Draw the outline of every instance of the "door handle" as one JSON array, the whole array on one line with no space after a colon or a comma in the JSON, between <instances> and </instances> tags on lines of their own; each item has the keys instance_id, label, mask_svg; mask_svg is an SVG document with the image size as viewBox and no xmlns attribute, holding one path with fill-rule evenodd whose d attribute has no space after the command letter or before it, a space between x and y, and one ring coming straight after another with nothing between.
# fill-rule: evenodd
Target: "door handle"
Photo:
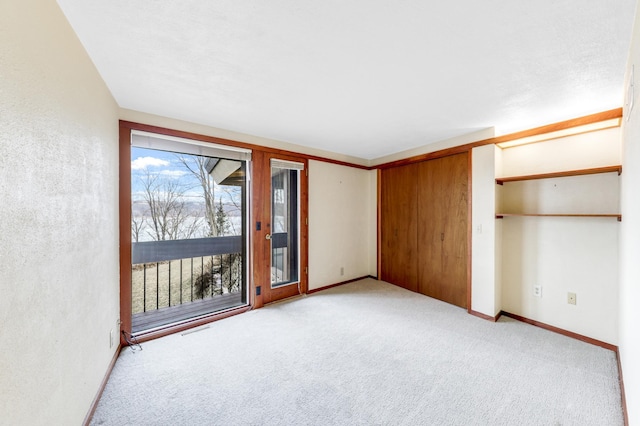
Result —
<instances>
[{"instance_id":1,"label":"door handle","mask_svg":"<svg viewBox=\"0 0 640 426\"><path fill-rule=\"evenodd\" d=\"M441 241L444 241L444 233L441 233Z\"/></svg>"},{"instance_id":2,"label":"door handle","mask_svg":"<svg viewBox=\"0 0 640 426\"><path fill-rule=\"evenodd\" d=\"M266 240L271 240L271 236L270 234L266 234L265 237Z\"/></svg>"}]
</instances>

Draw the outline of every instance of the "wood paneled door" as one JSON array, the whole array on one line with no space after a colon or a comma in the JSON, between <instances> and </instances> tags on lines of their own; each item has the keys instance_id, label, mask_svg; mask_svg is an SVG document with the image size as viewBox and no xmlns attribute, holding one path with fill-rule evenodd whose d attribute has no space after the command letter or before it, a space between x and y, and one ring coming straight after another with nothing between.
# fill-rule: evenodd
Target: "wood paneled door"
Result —
<instances>
[{"instance_id":1,"label":"wood paneled door","mask_svg":"<svg viewBox=\"0 0 640 426\"><path fill-rule=\"evenodd\" d=\"M417 205L417 190L416 179L418 170L418 164L381 170L381 279L413 291L417 291L418 285Z\"/></svg>"},{"instance_id":2,"label":"wood paneled door","mask_svg":"<svg viewBox=\"0 0 640 426\"><path fill-rule=\"evenodd\" d=\"M466 308L468 288L468 183L469 177L468 152L431 160L382 170L381 175L380 207L381 279L408 289Z\"/></svg>"},{"instance_id":3,"label":"wood paneled door","mask_svg":"<svg viewBox=\"0 0 640 426\"><path fill-rule=\"evenodd\" d=\"M418 265L418 291L423 294L462 307L467 307L467 240L468 207L468 153L464 153L419 163L418 183L418 250L420 258Z\"/></svg>"}]
</instances>

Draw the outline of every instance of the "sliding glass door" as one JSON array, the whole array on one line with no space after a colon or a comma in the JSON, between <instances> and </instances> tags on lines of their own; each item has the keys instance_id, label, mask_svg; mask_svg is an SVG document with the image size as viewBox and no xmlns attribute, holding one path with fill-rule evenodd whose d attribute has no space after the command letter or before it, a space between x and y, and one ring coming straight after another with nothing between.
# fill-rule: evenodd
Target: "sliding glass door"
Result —
<instances>
[{"instance_id":1,"label":"sliding glass door","mask_svg":"<svg viewBox=\"0 0 640 426\"><path fill-rule=\"evenodd\" d=\"M183 139L133 131L131 150L131 327L133 335L248 304L246 224L247 220L247 169L250 152Z\"/></svg>"}]
</instances>

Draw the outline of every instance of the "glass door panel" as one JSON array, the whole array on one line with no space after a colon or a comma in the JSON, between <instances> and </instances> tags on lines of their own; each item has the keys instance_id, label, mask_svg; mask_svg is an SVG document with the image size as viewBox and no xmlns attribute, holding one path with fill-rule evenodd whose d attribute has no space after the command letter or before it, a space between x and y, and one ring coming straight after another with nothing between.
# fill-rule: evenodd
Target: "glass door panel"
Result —
<instances>
[{"instance_id":1,"label":"glass door panel","mask_svg":"<svg viewBox=\"0 0 640 426\"><path fill-rule=\"evenodd\" d=\"M248 304L246 248L246 179L247 161L199 154L205 148L198 146L197 151L188 145L162 140L161 150L137 145L134 135L131 151L131 251L132 256L131 295L132 332L135 334L235 307Z\"/></svg>"},{"instance_id":2,"label":"glass door panel","mask_svg":"<svg viewBox=\"0 0 640 426\"><path fill-rule=\"evenodd\" d=\"M271 288L293 284L300 282L299 272L300 266L299 253L300 249L299 232L300 227L299 188L299 174L305 165L298 163L272 159L271 164L271 232L270 238L271 246Z\"/></svg>"}]
</instances>

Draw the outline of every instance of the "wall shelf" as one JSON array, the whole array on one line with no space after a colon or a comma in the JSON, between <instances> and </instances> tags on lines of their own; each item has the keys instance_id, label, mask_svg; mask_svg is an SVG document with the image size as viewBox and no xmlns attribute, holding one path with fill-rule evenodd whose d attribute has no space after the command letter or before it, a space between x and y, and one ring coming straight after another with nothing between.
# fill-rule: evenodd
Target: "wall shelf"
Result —
<instances>
[{"instance_id":1,"label":"wall shelf","mask_svg":"<svg viewBox=\"0 0 640 426\"><path fill-rule=\"evenodd\" d=\"M515 176L500 178L496 178L496 184L501 185L508 182L512 182L533 180L588 175L616 172L619 176L622 172L622 165L615 165L604 167L583 169L571 170L549 173L529 175ZM496 213L496 219L501 219L505 217L560 217L593 218L615 218L619 221L623 220L621 214L590 214L574 213L564 214L520 213Z\"/></svg>"},{"instance_id":2,"label":"wall shelf","mask_svg":"<svg viewBox=\"0 0 640 426\"><path fill-rule=\"evenodd\" d=\"M495 215L496 219L501 219L505 217L573 217L596 218L616 218L619 222L623 219L621 214L523 214L503 213L499 213Z\"/></svg>"},{"instance_id":3,"label":"wall shelf","mask_svg":"<svg viewBox=\"0 0 640 426\"><path fill-rule=\"evenodd\" d=\"M550 173L530 175L517 176L498 178L496 178L496 184L502 185L507 182L523 181L528 180L542 179L564 177L586 175L593 174L617 172L619 176L622 172L622 165L611 166L585 169L565 171Z\"/></svg>"}]
</instances>

